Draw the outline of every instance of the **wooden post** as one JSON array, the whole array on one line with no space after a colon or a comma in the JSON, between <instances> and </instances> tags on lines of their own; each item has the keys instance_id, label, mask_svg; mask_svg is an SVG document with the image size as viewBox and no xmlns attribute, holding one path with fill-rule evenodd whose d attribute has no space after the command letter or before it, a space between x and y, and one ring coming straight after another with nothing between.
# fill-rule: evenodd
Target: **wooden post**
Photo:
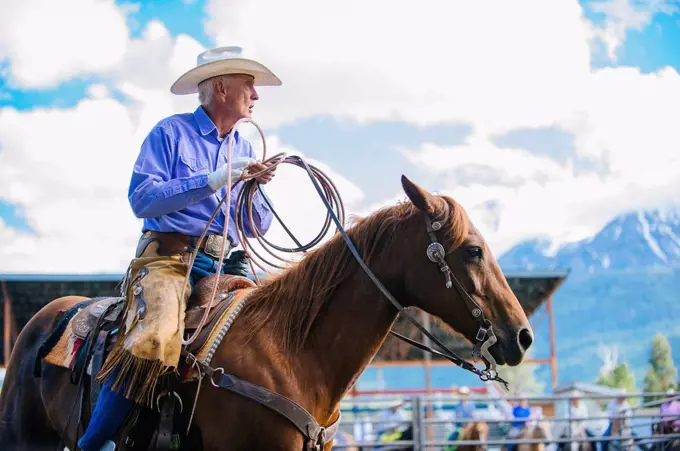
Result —
<instances>
[{"instance_id":1,"label":"wooden post","mask_svg":"<svg viewBox=\"0 0 680 451\"><path fill-rule=\"evenodd\" d=\"M546 302L546 307L548 312L549 322L549 330L550 352L550 359L552 382L553 389L557 388L558 382L558 373L556 352L555 345L554 317L553 312L553 307L552 296L549 296Z\"/></svg>"},{"instance_id":2,"label":"wooden post","mask_svg":"<svg viewBox=\"0 0 680 451\"><path fill-rule=\"evenodd\" d=\"M1 281L1 285L3 297L3 365L7 366L9 363L11 353L12 331L12 317L11 300L7 286L5 281Z\"/></svg>"},{"instance_id":3,"label":"wooden post","mask_svg":"<svg viewBox=\"0 0 680 451\"><path fill-rule=\"evenodd\" d=\"M431 353L423 351L424 359L425 378L426 388L426 397L428 398L432 395L431 376ZM424 329L431 333L431 329L430 316L425 312L421 310L421 318ZM432 403L429 401L425 401L426 409L425 418L430 418L433 416ZM426 432L428 441L433 440L433 434L432 425L428 423ZM426 346L431 346L430 339L423 334L423 341Z\"/></svg>"}]
</instances>

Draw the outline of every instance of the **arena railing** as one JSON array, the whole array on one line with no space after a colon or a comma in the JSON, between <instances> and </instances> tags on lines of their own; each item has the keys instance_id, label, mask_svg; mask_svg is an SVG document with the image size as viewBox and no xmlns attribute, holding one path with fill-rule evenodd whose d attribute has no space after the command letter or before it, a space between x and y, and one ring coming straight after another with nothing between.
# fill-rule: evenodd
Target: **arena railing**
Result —
<instances>
[{"instance_id":1,"label":"arena railing","mask_svg":"<svg viewBox=\"0 0 680 451\"><path fill-rule=\"evenodd\" d=\"M411 446L415 450L435 449L451 445L457 446L486 444L489 448L522 444L550 444L592 442L617 442L626 443L626 449L664 449L669 440L680 440L680 433L661 435L655 426L661 422L680 418L673 415L662 416L649 410L657 410L664 403L672 399L680 400L680 396L676 395L671 397L665 393L640 392L636 393L593 394L586 393L554 396L512 396L474 395L462 396L455 393L445 397L420 395L406 398L397 396L350 398L343 401L343 419L340 429L344 431L361 432L362 426L371 425L363 430L372 439L358 440L351 444L335 444L334 449L345 449L353 447L361 447L363 451L370 449L388 450L392 448ZM448 433L441 433L450 431L453 423L464 424L480 420L488 425L507 426L515 420L506 412L496 409L502 416L498 418L485 417L482 413L478 419L435 418L431 415L443 411L442 404L457 405L463 398L478 404L505 404L526 399L530 405L550 403L566 402L566 416L545 416L528 420L533 424L540 422L549 426L549 439L494 438L491 433L486 441L462 440L447 440ZM663 398L656 401L630 405L624 429L628 434L604 437L601 432L592 437L574 437L571 427L574 423L600 422L605 425L612 419L605 412L572 419L568 406L571 400L577 398L582 401L607 402L622 397L628 400L655 397ZM385 423L409 425L413 433L413 440L377 441L372 431L380 430L379 426ZM395 401L400 401L411 416L408 421L378 421L374 418L378 413L387 409ZM635 434L636 430L648 429L649 433ZM368 410L355 408L362 405L369 406ZM562 435L555 427L562 424ZM352 410L362 412L352 416Z\"/></svg>"}]
</instances>

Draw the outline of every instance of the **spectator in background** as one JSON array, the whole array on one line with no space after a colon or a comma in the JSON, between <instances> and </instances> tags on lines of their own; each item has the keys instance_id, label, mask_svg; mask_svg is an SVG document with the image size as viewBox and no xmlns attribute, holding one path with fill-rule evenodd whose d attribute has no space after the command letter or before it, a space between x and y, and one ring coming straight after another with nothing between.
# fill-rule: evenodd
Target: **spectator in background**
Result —
<instances>
[{"instance_id":1,"label":"spectator in background","mask_svg":"<svg viewBox=\"0 0 680 451\"><path fill-rule=\"evenodd\" d=\"M456 420L464 419L467 420L471 420L475 418L476 408L475 404L469 401L468 397L470 392L469 387L463 386L457 391L461 397L460 402L454 410L454 416ZM447 440L452 441L458 440L462 435L462 431L469 422L463 422L455 421L453 424L454 429L448 437ZM446 451L453 450L457 447L454 445L449 445L443 449Z\"/></svg>"},{"instance_id":2,"label":"spectator in background","mask_svg":"<svg viewBox=\"0 0 680 451\"><path fill-rule=\"evenodd\" d=\"M665 416L661 418L661 434L668 434L680 432L680 399L677 399L677 393L673 390L666 391L667 399L660 407L660 415Z\"/></svg>"},{"instance_id":3,"label":"spectator in background","mask_svg":"<svg viewBox=\"0 0 680 451\"><path fill-rule=\"evenodd\" d=\"M611 419L607 428L602 437L610 437L614 433L617 435L628 435L632 434L629 424L632 414L631 408L624 395L623 395L608 403L606 412L608 417ZM611 440L601 442L601 451L608 451Z\"/></svg>"},{"instance_id":4,"label":"spectator in background","mask_svg":"<svg viewBox=\"0 0 680 451\"><path fill-rule=\"evenodd\" d=\"M570 400L569 411L569 415L571 419L572 435L577 431L582 430L590 437L595 436L588 429L584 421L589 417L589 413L587 408L585 404L580 401L582 400L578 397L575 397Z\"/></svg>"},{"instance_id":5,"label":"spectator in background","mask_svg":"<svg viewBox=\"0 0 680 451\"><path fill-rule=\"evenodd\" d=\"M525 426L527 422L531 417L532 412L530 407L526 398L522 398L519 404L513 407L512 413L515 420L511 423L512 428L516 428L522 430Z\"/></svg>"},{"instance_id":6,"label":"spectator in background","mask_svg":"<svg viewBox=\"0 0 680 451\"><path fill-rule=\"evenodd\" d=\"M532 416L532 411L526 398L521 398L519 404L515 405L512 410L512 414L514 421L512 421L510 429L507 436L508 439L514 439L519 436ZM507 445L507 451L513 451L517 449L517 445Z\"/></svg>"},{"instance_id":7,"label":"spectator in background","mask_svg":"<svg viewBox=\"0 0 680 451\"><path fill-rule=\"evenodd\" d=\"M387 409L381 412L378 419L379 423L376 428L378 432L378 441L392 441L399 440L402 436L402 435L410 426L407 422L409 419L403 407L405 401L401 400L397 400Z\"/></svg>"},{"instance_id":8,"label":"spectator in background","mask_svg":"<svg viewBox=\"0 0 680 451\"><path fill-rule=\"evenodd\" d=\"M590 430L585 422L589 417L589 413L586 405L581 400L579 397L573 397L570 401L568 407L568 418L571 420L569 424L566 424L563 432L560 438L571 438L592 437L596 436ZM568 450L573 449L571 443L564 442L557 445L556 450ZM595 446L594 441L592 446Z\"/></svg>"},{"instance_id":9,"label":"spectator in background","mask_svg":"<svg viewBox=\"0 0 680 451\"><path fill-rule=\"evenodd\" d=\"M462 386L459 391L461 397L461 401L455 410L455 415L456 419L473 419L475 415L476 406L470 402L468 398L470 391L468 387ZM458 423L463 427L467 423Z\"/></svg>"}]
</instances>

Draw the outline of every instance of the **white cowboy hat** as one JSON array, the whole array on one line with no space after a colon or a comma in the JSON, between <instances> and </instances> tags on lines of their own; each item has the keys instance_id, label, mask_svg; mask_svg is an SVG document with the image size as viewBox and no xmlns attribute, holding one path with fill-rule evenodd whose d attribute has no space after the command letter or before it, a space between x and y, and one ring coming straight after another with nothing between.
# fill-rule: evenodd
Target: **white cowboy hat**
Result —
<instances>
[{"instance_id":1,"label":"white cowboy hat","mask_svg":"<svg viewBox=\"0 0 680 451\"><path fill-rule=\"evenodd\" d=\"M180 76L171 87L171 93L181 95L197 93L199 83L205 80L216 76L230 74L244 74L253 75L256 86L279 86L283 83L272 71L260 63L243 56L243 48L236 46L227 46L210 49L198 55L197 60L197 66Z\"/></svg>"}]
</instances>

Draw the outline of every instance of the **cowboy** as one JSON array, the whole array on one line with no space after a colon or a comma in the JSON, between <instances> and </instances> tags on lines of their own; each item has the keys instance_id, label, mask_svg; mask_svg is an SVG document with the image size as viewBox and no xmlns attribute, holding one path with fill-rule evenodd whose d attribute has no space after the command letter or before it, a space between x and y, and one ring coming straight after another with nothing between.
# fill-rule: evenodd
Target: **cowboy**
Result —
<instances>
[{"instance_id":1,"label":"cowboy","mask_svg":"<svg viewBox=\"0 0 680 451\"><path fill-rule=\"evenodd\" d=\"M143 220L143 233L125 279L124 290L126 300L124 321L119 332L120 336L98 375L103 384L88 428L77 444L83 451L116 449L112 439L135 403L150 405L152 391L159 377L178 367L184 328L184 312L192 287L203 277L220 272L246 276L245 252L233 250L239 243L234 220L234 205L242 183L238 184L231 193L231 210L225 263L219 272L216 267L222 250L226 202L221 205L222 212L215 217L203 242L197 242L219 202L228 192L227 156L231 131L238 120L250 117L257 95L255 86L278 86L282 83L266 66L244 56L240 47L220 47L203 52L198 57L197 66L180 76L170 89L176 95L198 94L200 104L193 113L176 114L159 121L146 137L133 169L128 196L134 214ZM241 161L252 175L270 169L255 179L262 185L272 181L275 169L268 164L258 163L251 144L236 131L233 135L232 169ZM244 218L246 236L254 237L255 228L263 235L271 226L272 214L262 192L258 190L252 201L253 223ZM188 283L185 282L190 256L195 247L199 249Z\"/></svg>"}]
</instances>

